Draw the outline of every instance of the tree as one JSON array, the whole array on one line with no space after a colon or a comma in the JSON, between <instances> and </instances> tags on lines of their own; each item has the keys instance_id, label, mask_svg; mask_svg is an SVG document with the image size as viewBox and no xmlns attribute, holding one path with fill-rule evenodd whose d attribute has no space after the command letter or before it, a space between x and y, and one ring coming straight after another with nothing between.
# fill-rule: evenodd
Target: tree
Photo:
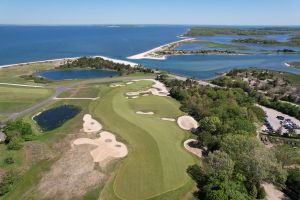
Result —
<instances>
[{"instance_id":1,"label":"tree","mask_svg":"<svg viewBox=\"0 0 300 200\"><path fill-rule=\"evenodd\" d=\"M291 194L291 195L295 197L295 199L300 199L300 171L299 169L295 169L290 171L287 179L286 184L288 190Z\"/></svg>"},{"instance_id":2,"label":"tree","mask_svg":"<svg viewBox=\"0 0 300 200\"><path fill-rule=\"evenodd\" d=\"M229 180L227 176L223 174L215 174L209 178L207 182L202 188L199 193L200 199L213 200L229 200L233 199L240 200L249 200L252 199L248 196L246 188L241 184L238 182L236 182Z\"/></svg>"},{"instance_id":3,"label":"tree","mask_svg":"<svg viewBox=\"0 0 300 200\"><path fill-rule=\"evenodd\" d=\"M271 182L278 185L278 186L283 187L287 176L287 172L283 168L281 163L276 160L275 154L271 151L267 149L254 137L250 137L242 135L228 135L222 140L221 149L222 150L229 154L232 159L236 162L236 169L237 169L245 174L249 182L254 184L259 183L263 181Z\"/></svg>"},{"instance_id":4,"label":"tree","mask_svg":"<svg viewBox=\"0 0 300 200\"><path fill-rule=\"evenodd\" d=\"M215 116L211 116L213 117L206 117L201 120L200 119L199 125L200 123L199 130L200 132L205 131L212 134L217 134L217 130L221 127L222 124L219 118Z\"/></svg>"},{"instance_id":5,"label":"tree","mask_svg":"<svg viewBox=\"0 0 300 200\"><path fill-rule=\"evenodd\" d=\"M231 159L227 153L220 151L214 151L213 153L209 153L208 157L205 159L205 163L208 176L209 175L218 173L222 173L229 177L231 177L233 173L234 169L234 163Z\"/></svg>"}]
</instances>

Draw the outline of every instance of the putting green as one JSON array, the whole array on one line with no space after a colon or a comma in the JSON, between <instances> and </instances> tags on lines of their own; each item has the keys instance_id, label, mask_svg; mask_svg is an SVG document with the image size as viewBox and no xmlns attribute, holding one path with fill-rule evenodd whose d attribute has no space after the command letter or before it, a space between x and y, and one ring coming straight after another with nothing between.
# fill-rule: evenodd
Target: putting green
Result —
<instances>
[{"instance_id":1,"label":"putting green","mask_svg":"<svg viewBox=\"0 0 300 200\"><path fill-rule=\"evenodd\" d=\"M51 89L37 88L18 87L10 86L0 86L0 112L7 113L12 113L19 112L45 99L50 96L53 92Z\"/></svg>"},{"instance_id":2,"label":"putting green","mask_svg":"<svg viewBox=\"0 0 300 200\"><path fill-rule=\"evenodd\" d=\"M106 129L115 133L119 136L126 142L129 149L129 155L121 164L117 169L115 178L104 189L102 193L103 199L117 199L138 200L147 199L160 196L171 191L178 190L190 183L190 179L186 173L187 167L195 163L194 157L184 150L182 144L184 140L188 137L188 133L180 129L175 122L163 121L160 117L171 117L176 118L182 114L179 109L179 103L168 97L159 97L155 96L141 97L137 99L126 99L126 92L131 91L135 91L149 86L152 83L145 81L141 81L125 87L110 89L96 104L94 108L95 117L99 119ZM136 114L136 111L155 112L153 116ZM114 194L110 193L112 189Z\"/></svg>"}]
</instances>

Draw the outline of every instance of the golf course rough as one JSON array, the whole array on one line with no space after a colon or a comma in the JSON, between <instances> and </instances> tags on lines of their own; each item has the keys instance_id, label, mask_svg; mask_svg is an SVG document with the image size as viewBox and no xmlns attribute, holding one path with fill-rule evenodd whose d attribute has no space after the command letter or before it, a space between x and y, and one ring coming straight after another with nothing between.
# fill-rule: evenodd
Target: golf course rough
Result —
<instances>
[{"instance_id":1,"label":"golf course rough","mask_svg":"<svg viewBox=\"0 0 300 200\"><path fill-rule=\"evenodd\" d=\"M120 164L117 168L114 179L107 184L103 190L101 195L101 199L115 199L138 200L153 198L180 189L190 183L190 179L186 172L189 165L195 164L194 157L183 149L182 143L188 136L187 132L179 128L176 122L171 123L160 119L166 116L176 118L182 115L179 109L179 103L172 99L167 97L149 96L136 99L126 99L125 97L127 92L135 91L146 88L152 85L151 81L141 81L125 87L112 88L102 99L97 102L94 111L94 116L99 119L106 129L115 133L125 142L129 150L129 154ZM149 110L153 111L155 115L139 115L135 113L138 111L147 111Z\"/></svg>"}]
</instances>

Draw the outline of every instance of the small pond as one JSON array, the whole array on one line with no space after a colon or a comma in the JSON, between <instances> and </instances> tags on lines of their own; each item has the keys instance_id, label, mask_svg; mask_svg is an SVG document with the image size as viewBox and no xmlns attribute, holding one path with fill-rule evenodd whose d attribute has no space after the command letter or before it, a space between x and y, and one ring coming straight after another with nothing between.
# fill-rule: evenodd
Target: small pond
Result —
<instances>
[{"instance_id":1,"label":"small pond","mask_svg":"<svg viewBox=\"0 0 300 200\"><path fill-rule=\"evenodd\" d=\"M119 75L119 73L114 71L100 70L90 69L92 70L51 70L38 73L36 74L39 76L46 78L46 79L59 81L60 80L68 80L85 79L104 78L115 76Z\"/></svg>"},{"instance_id":2,"label":"small pond","mask_svg":"<svg viewBox=\"0 0 300 200\"><path fill-rule=\"evenodd\" d=\"M81 110L81 109L75 106L71 105L63 105L58 107L47 110L38 115L33 118L37 123L43 131L51 131L60 127L67 121L70 119L71 119L77 115Z\"/></svg>"}]
</instances>

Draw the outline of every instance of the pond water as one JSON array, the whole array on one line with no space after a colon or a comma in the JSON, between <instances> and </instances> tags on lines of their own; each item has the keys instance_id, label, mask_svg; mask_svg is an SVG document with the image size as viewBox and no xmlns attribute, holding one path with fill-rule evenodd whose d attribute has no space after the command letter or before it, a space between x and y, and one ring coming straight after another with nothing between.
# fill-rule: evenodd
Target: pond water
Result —
<instances>
[{"instance_id":1,"label":"pond water","mask_svg":"<svg viewBox=\"0 0 300 200\"><path fill-rule=\"evenodd\" d=\"M119 75L119 73L118 72L103 70L95 70L91 69L93 70L53 70L37 73L37 75L45 78L51 80L71 80L86 79L101 78L105 78Z\"/></svg>"},{"instance_id":2,"label":"pond water","mask_svg":"<svg viewBox=\"0 0 300 200\"><path fill-rule=\"evenodd\" d=\"M77 107L72 105L64 105L45 111L38 115L33 118L37 123L43 131L51 131L56 129L60 127L67 121L71 119L77 115L81 110Z\"/></svg>"}]
</instances>

